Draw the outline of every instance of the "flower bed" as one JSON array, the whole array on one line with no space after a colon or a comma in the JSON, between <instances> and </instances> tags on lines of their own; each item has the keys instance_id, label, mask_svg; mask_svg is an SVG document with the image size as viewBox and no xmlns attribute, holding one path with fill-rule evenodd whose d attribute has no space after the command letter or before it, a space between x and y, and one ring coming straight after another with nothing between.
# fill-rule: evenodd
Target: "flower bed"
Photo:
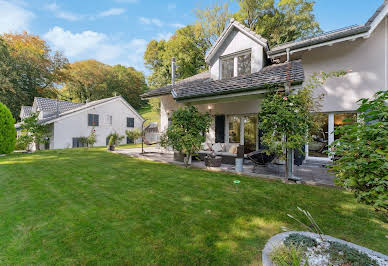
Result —
<instances>
[{"instance_id":1,"label":"flower bed","mask_svg":"<svg viewBox=\"0 0 388 266\"><path fill-rule=\"evenodd\" d=\"M321 237L317 234L306 232L287 232L285 233L277 234L268 241L264 249L262 258L264 266L275 265L349 265L388 265L388 256L348 242L325 235Z\"/></svg>"}]
</instances>

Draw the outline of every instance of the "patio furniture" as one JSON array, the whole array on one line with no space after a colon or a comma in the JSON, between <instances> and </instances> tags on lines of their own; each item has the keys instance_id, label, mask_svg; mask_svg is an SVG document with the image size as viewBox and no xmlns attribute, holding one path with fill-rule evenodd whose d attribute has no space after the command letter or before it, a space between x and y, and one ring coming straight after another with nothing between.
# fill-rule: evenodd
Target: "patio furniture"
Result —
<instances>
[{"instance_id":1,"label":"patio furniture","mask_svg":"<svg viewBox=\"0 0 388 266\"><path fill-rule=\"evenodd\" d=\"M275 158L275 154L270 154L268 155L265 150L258 150L247 154L247 158L251 160L254 164L255 167L254 168L257 166L265 166L269 163Z\"/></svg>"},{"instance_id":2,"label":"patio furniture","mask_svg":"<svg viewBox=\"0 0 388 266\"><path fill-rule=\"evenodd\" d=\"M222 162L222 157L220 156L216 156L214 157L210 155L208 155L204 158L205 166L208 167L220 167Z\"/></svg>"}]
</instances>

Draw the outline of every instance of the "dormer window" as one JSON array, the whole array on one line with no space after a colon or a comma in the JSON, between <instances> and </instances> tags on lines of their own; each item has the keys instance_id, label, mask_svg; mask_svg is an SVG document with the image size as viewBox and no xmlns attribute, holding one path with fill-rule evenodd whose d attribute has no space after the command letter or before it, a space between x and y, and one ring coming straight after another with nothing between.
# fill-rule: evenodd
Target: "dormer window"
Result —
<instances>
[{"instance_id":1,"label":"dormer window","mask_svg":"<svg viewBox=\"0 0 388 266\"><path fill-rule=\"evenodd\" d=\"M248 54L244 54L237 57L237 75L239 76L247 74L251 74L251 53L246 53Z\"/></svg>"},{"instance_id":2,"label":"dormer window","mask_svg":"<svg viewBox=\"0 0 388 266\"><path fill-rule=\"evenodd\" d=\"M220 70L221 75L220 79L225 79L239 76L247 74L251 74L251 50L249 49L244 51L224 56L223 55L220 59L221 64L220 65L221 69Z\"/></svg>"}]
</instances>

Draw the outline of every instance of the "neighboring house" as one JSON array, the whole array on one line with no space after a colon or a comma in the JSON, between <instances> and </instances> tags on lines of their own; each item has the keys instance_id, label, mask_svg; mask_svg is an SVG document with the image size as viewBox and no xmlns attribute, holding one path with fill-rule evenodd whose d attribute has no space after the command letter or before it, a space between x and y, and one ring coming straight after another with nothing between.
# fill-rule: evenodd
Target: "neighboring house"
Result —
<instances>
[{"instance_id":1,"label":"neighboring house","mask_svg":"<svg viewBox=\"0 0 388 266\"><path fill-rule=\"evenodd\" d=\"M306 145L306 154L308 158L328 159L325 151L335 138L333 129L342 124L345 117L354 117L358 99L372 96L379 90L388 90L388 1L384 2L371 18L363 25L350 27L322 34L316 37L288 43L270 48L264 38L237 22L233 20L220 36L207 55L206 60L210 70L168 86L150 91L142 95L142 98L161 97L161 132L168 128L169 118L174 110L185 105L196 105L201 112L209 112L213 117L213 122L207 137L207 143L224 143L216 147L226 153L235 153L235 145L244 144L246 152L261 148L260 131L257 127L257 115L262 100L270 84L285 88L289 86L296 88L308 80L314 72L346 70L352 70L347 76L331 79L315 91L316 95L325 94L322 109L323 125L321 131L314 136L314 142Z\"/></svg>"},{"instance_id":2,"label":"neighboring house","mask_svg":"<svg viewBox=\"0 0 388 266\"><path fill-rule=\"evenodd\" d=\"M124 100L120 95L116 97L108 98L95 101L84 104L45 98L35 97L33 106L24 106L21 108L20 119L24 119L33 113L39 112L38 122L50 125L50 129L49 144L41 145L40 149L57 149L81 147L80 137L88 137L94 128L96 135L96 142L95 146L106 146L109 140L108 136L115 132L124 137L126 130L141 129L144 119L137 113L135 109ZM133 143L133 141L125 137L121 144L128 143ZM20 129L20 123L18 123L15 128Z\"/></svg>"}]
</instances>

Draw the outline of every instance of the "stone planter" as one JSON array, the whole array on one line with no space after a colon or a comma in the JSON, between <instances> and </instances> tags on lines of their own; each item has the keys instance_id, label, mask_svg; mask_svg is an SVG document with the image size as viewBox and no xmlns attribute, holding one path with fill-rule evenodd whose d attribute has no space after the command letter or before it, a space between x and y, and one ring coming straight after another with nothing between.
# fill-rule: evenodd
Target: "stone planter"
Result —
<instances>
[{"instance_id":1,"label":"stone planter","mask_svg":"<svg viewBox=\"0 0 388 266\"><path fill-rule=\"evenodd\" d=\"M205 166L208 167L220 167L222 162L222 157L220 156L213 157L207 156L204 158Z\"/></svg>"},{"instance_id":2,"label":"stone planter","mask_svg":"<svg viewBox=\"0 0 388 266\"><path fill-rule=\"evenodd\" d=\"M115 146L111 145L113 146L109 146L108 144L107 149L109 151L114 151L115 150Z\"/></svg>"},{"instance_id":3,"label":"stone planter","mask_svg":"<svg viewBox=\"0 0 388 266\"><path fill-rule=\"evenodd\" d=\"M264 248L262 252L262 266L270 266L274 265L270 257L271 252L278 246L291 234L295 233L307 236L315 239L319 239L319 235L314 233L309 232L297 231L289 231L291 232L286 232L275 235L269 239ZM388 265L388 256L383 254L363 247L343 240L332 237L327 235L322 235L324 241L328 241L335 242L348 246L357 250L362 253L366 254L370 257L376 260L381 265ZM317 265L315 264L309 264L312 265Z\"/></svg>"}]
</instances>

